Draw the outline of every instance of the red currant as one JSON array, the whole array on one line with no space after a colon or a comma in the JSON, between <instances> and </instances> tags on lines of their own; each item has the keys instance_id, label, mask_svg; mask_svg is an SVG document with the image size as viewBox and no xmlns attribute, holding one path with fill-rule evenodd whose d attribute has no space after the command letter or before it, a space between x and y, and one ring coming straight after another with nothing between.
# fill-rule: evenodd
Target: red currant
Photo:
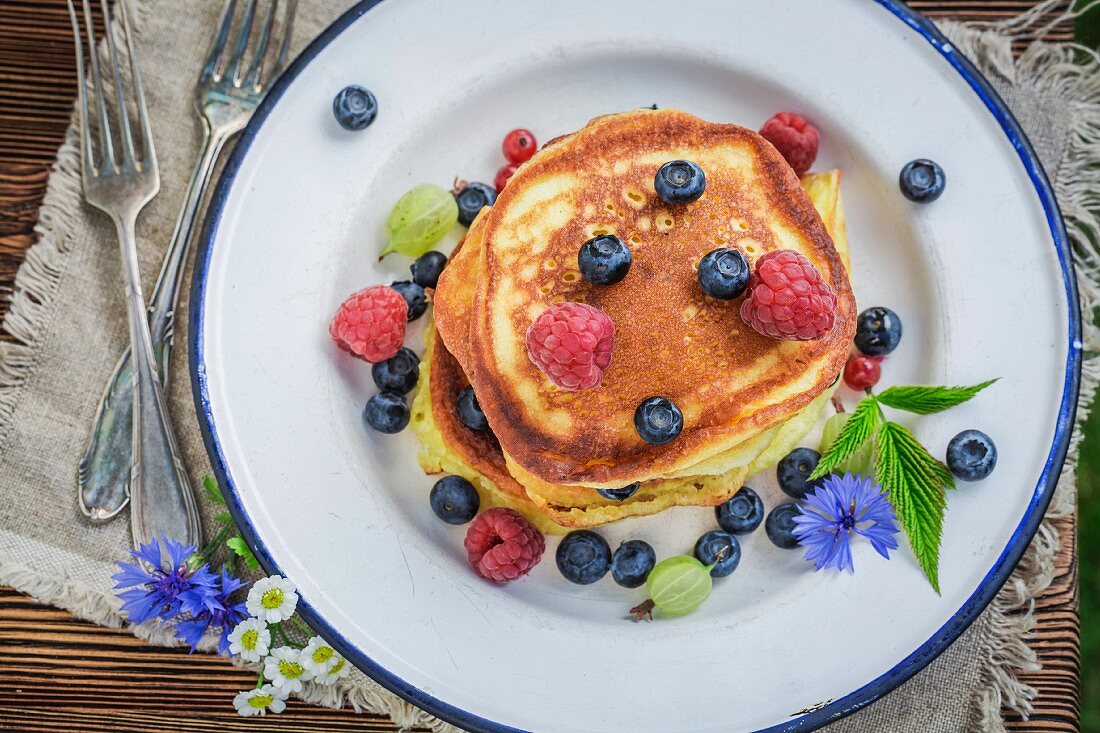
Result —
<instances>
[{"instance_id":1,"label":"red currant","mask_svg":"<svg viewBox=\"0 0 1100 733\"><path fill-rule=\"evenodd\" d=\"M521 128L513 130L506 135L503 141L502 148L504 156L509 162L517 165L530 159L537 150L537 143L535 137L530 131Z\"/></svg>"},{"instance_id":2,"label":"red currant","mask_svg":"<svg viewBox=\"0 0 1100 733\"><path fill-rule=\"evenodd\" d=\"M517 169L517 166L513 164L507 164L499 169L494 179L494 187L498 193L502 190L507 182Z\"/></svg>"},{"instance_id":3,"label":"red currant","mask_svg":"<svg viewBox=\"0 0 1100 733\"><path fill-rule=\"evenodd\" d=\"M845 384L854 390L865 390L874 386L879 380L881 376L880 360L861 354L852 354L849 358L844 369L843 376Z\"/></svg>"}]
</instances>

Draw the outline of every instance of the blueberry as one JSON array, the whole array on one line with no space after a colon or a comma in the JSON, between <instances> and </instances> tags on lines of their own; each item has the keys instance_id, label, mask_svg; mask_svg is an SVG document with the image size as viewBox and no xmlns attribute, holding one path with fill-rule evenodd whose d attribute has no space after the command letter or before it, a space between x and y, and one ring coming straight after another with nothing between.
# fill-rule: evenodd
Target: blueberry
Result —
<instances>
[{"instance_id":1,"label":"blueberry","mask_svg":"<svg viewBox=\"0 0 1100 733\"><path fill-rule=\"evenodd\" d=\"M431 490L429 499L431 507L436 516L448 524L457 525L465 524L474 518L478 511L480 504L480 497L471 482L460 476L448 475L437 481Z\"/></svg>"},{"instance_id":2,"label":"blueberry","mask_svg":"<svg viewBox=\"0 0 1100 733\"><path fill-rule=\"evenodd\" d=\"M717 522L722 529L734 535L751 533L760 525L764 516L764 506L758 494L749 487L742 487L734 496L714 508Z\"/></svg>"},{"instance_id":3,"label":"blueberry","mask_svg":"<svg viewBox=\"0 0 1100 733\"><path fill-rule=\"evenodd\" d=\"M995 468L997 461L997 449L991 438L981 431L970 429L959 433L950 442L947 449L946 460L948 467L953 475L960 480L970 482L984 480Z\"/></svg>"},{"instance_id":4,"label":"blueberry","mask_svg":"<svg viewBox=\"0 0 1100 733\"><path fill-rule=\"evenodd\" d=\"M363 413L363 418L371 428L377 431L389 434L398 433L406 427L409 421L410 411L403 395L391 392L381 392L369 398Z\"/></svg>"},{"instance_id":5,"label":"blueberry","mask_svg":"<svg viewBox=\"0 0 1100 733\"><path fill-rule=\"evenodd\" d=\"M605 498L617 501L623 501L634 495L640 487L640 482L634 482L624 487L616 489L597 489L597 493Z\"/></svg>"},{"instance_id":6,"label":"blueberry","mask_svg":"<svg viewBox=\"0 0 1100 733\"><path fill-rule=\"evenodd\" d=\"M480 431L488 430L489 426L487 419L479 404L472 386L468 386L461 391L457 403L457 409L460 421L467 427L473 430Z\"/></svg>"},{"instance_id":7,"label":"blueberry","mask_svg":"<svg viewBox=\"0 0 1100 733\"><path fill-rule=\"evenodd\" d=\"M889 354L897 348L902 336L902 324L900 318L889 308L879 306L866 309L859 314L854 341L860 352L869 356L881 356Z\"/></svg>"},{"instance_id":8,"label":"blueberry","mask_svg":"<svg viewBox=\"0 0 1100 733\"><path fill-rule=\"evenodd\" d=\"M787 454L777 465L776 473L780 488L791 497L801 500L809 493L817 488L817 482L808 482L808 477L818 465L821 455L816 451L809 448L799 447Z\"/></svg>"},{"instance_id":9,"label":"blueberry","mask_svg":"<svg viewBox=\"0 0 1100 733\"><path fill-rule=\"evenodd\" d=\"M917 159L908 163L902 168L899 178L900 187L904 196L911 201L919 203L929 203L940 197L945 187L945 174L942 168L935 162L925 159Z\"/></svg>"},{"instance_id":10,"label":"blueberry","mask_svg":"<svg viewBox=\"0 0 1100 733\"><path fill-rule=\"evenodd\" d=\"M464 226L469 227L480 210L486 206L492 206L495 202L497 195L495 188L484 183L476 182L470 182L459 192L455 196L458 207L458 222Z\"/></svg>"},{"instance_id":11,"label":"blueberry","mask_svg":"<svg viewBox=\"0 0 1100 733\"><path fill-rule=\"evenodd\" d=\"M634 425L640 437L647 443L658 445L670 442L679 435L683 427L683 415L679 408L668 399L661 397L650 397L643 401L636 409L634 417Z\"/></svg>"},{"instance_id":12,"label":"blueberry","mask_svg":"<svg viewBox=\"0 0 1100 733\"><path fill-rule=\"evenodd\" d=\"M630 540L622 543L614 553L611 564L611 572L613 580L621 586L628 588L635 588L643 585L656 562L655 552L649 544L640 540Z\"/></svg>"},{"instance_id":13,"label":"blueberry","mask_svg":"<svg viewBox=\"0 0 1100 733\"><path fill-rule=\"evenodd\" d=\"M719 248L710 252L702 258L698 266L697 275L702 290L711 297L722 300L731 300L742 294L748 286L751 273L748 263L740 251L729 248Z\"/></svg>"},{"instance_id":14,"label":"blueberry","mask_svg":"<svg viewBox=\"0 0 1100 733\"><path fill-rule=\"evenodd\" d=\"M694 162L683 160L676 160L665 163L658 171L654 180L655 189L658 195L666 204L686 204L695 201L701 197L706 187L706 177L701 168Z\"/></svg>"},{"instance_id":15,"label":"blueberry","mask_svg":"<svg viewBox=\"0 0 1100 733\"><path fill-rule=\"evenodd\" d=\"M415 352L402 346L394 356L389 359L373 364L371 371L373 380L379 389L385 392L391 392L401 394L406 394L416 386L419 374L419 359Z\"/></svg>"},{"instance_id":16,"label":"blueberry","mask_svg":"<svg viewBox=\"0 0 1100 733\"><path fill-rule=\"evenodd\" d=\"M715 565L710 571L711 576L716 578L729 576L737 567L741 557L741 551L739 541L732 535L722 530L714 530L706 533L697 540L694 549L694 557L706 566Z\"/></svg>"},{"instance_id":17,"label":"blueberry","mask_svg":"<svg viewBox=\"0 0 1100 733\"><path fill-rule=\"evenodd\" d=\"M789 502L775 506L768 515L765 524L766 532L770 540L777 546L783 549L794 549L800 544L794 534L795 525L794 518L800 515L801 511L796 503Z\"/></svg>"},{"instance_id":18,"label":"blueberry","mask_svg":"<svg viewBox=\"0 0 1100 733\"><path fill-rule=\"evenodd\" d=\"M425 253L415 260L410 267L413 282L423 288L437 288L438 280L448 262L447 256L440 252L434 250Z\"/></svg>"},{"instance_id":19,"label":"blueberry","mask_svg":"<svg viewBox=\"0 0 1100 733\"><path fill-rule=\"evenodd\" d=\"M360 86L352 85L341 90L333 100L333 111L336 119L343 128L350 131L359 131L369 126L376 118L378 110L377 98L368 90Z\"/></svg>"},{"instance_id":20,"label":"blueberry","mask_svg":"<svg viewBox=\"0 0 1100 733\"><path fill-rule=\"evenodd\" d=\"M415 320L422 316L426 311L428 303L427 296L422 286L410 281L394 281L390 286L402 295L408 306L407 320L410 322Z\"/></svg>"},{"instance_id":21,"label":"blueberry","mask_svg":"<svg viewBox=\"0 0 1100 733\"><path fill-rule=\"evenodd\" d=\"M614 234L603 234L591 238L582 245L578 254L578 266L583 277L594 285L609 285L619 282L628 274L632 261L631 250Z\"/></svg>"},{"instance_id":22,"label":"blueberry","mask_svg":"<svg viewBox=\"0 0 1100 733\"><path fill-rule=\"evenodd\" d=\"M581 585L595 583L606 574L611 564L611 551L605 539L597 533L586 530L580 530L569 533L559 544L556 554L556 562L560 572L568 580Z\"/></svg>"}]
</instances>

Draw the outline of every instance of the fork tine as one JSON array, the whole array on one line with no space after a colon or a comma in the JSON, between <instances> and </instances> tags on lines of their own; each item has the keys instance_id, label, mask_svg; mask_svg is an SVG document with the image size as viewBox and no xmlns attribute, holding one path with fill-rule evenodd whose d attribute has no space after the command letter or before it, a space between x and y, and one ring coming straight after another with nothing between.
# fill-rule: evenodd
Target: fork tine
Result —
<instances>
[{"instance_id":1,"label":"fork tine","mask_svg":"<svg viewBox=\"0 0 1100 733\"><path fill-rule=\"evenodd\" d=\"M279 0L270 0L260 35L257 41L252 60L246 72L244 84L249 88L255 88L267 52Z\"/></svg>"},{"instance_id":2,"label":"fork tine","mask_svg":"<svg viewBox=\"0 0 1100 733\"><path fill-rule=\"evenodd\" d=\"M144 170L149 169L155 170L157 165L154 144L137 57L133 44L129 18L129 11L126 4L126 0L118 0L118 10L122 16L122 21L127 51L130 61L133 87L141 132L142 152L140 168Z\"/></svg>"},{"instance_id":3,"label":"fork tine","mask_svg":"<svg viewBox=\"0 0 1100 733\"><path fill-rule=\"evenodd\" d=\"M94 165L91 159L92 151L86 83L83 58L83 46L81 38L82 34L77 13L72 0L67 0L67 4L73 29L76 60L77 79L79 94L80 141L81 149L82 171L83 178L87 180L94 177Z\"/></svg>"},{"instance_id":4,"label":"fork tine","mask_svg":"<svg viewBox=\"0 0 1100 733\"><path fill-rule=\"evenodd\" d=\"M242 58L246 50L252 27L255 14L256 0L249 0L246 8L230 60L223 76L236 85L240 80L239 74L241 66Z\"/></svg>"},{"instance_id":5,"label":"fork tine","mask_svg":"<svg viewBox=\"0 0 1100 733\"><path fill-rule=\"evenodd\" d=\"M100 0L106 30L105 35L109 52L118 108L118 116L120 127L120 140L123 152L122 168L134 166L134 149L131 128L124 87L123 87L118 54L113 32L108 0Z\"/></svg>"},{"instance_id":6,"label":"fork tine","mask_svg":"<svg viewBox=\"0 0 1100 733\"><path fill-rule=\"evenodd\" d=\"M200 80L213 77L230 32L235 13L237 0L226 0L222 14L221 22L205 63L200 75Z\"/></svg>"},{"instance_id":7,"label":"fork tine","mask_svg":"<svg viewBox=\"0 0 1100 733\"><path fill-rule=\"evenodd\" d=\"M293 26L296 15L298 0L288 0L284 13L283 36L276 62L272 70L268 84L280 75L285 67L287 60L290 42L293 32Z\"/></svg>"},{"instance_id":8,"label":"fork tine","mask_svg":"<svg viewBox=\"0 0 1100 733\"><path fill-rule=\"evenodd\" d=\"M101 146L98 171L116 168L116 164L110 124L105 102L104 88L99 66L94 26L89 0L83 0L83 5L89 50L89 57L92 74L99 120L99 135Z\"/></svg>"}]
</instances>

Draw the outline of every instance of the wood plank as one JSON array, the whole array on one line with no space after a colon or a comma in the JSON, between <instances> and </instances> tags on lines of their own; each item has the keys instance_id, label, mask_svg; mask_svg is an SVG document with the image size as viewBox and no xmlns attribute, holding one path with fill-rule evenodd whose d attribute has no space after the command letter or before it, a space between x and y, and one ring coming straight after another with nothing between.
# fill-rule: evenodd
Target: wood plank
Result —
<instances>
[{"instance_id":1,"label":"wood plank","mask_svg":"<svg viewBox=\"0 0 1100 733\"><path fill-rule=\"evenodd\" d=\"M0 730L106 733L160 733L167 730L195 733L267 730L288 731L395 731L393 725L381 716L358 715L292 702L286 714L268 717L261 723L238 718L230 702L236 691L252 686L253 676L216 657L150 647L123 631L102 628L75 619L67 612L43 606L11 590L0 586ZM75 92L69 21L63 0L1 0L0 5L0 315L7 310L15 271L35 239L33 230L52 160L65 131ZM1036 604L1037 625L1033 641L1044 670L1021 676L1041 692L1031 721L1009 720L1009 729L1017 733L1049 733L1079 730L1079 636L1074 519L1058 523L1064 539L1055 584ZM932 16L987 21L1011 17L1035 5L1034 0L912 0L911 6ZM1071 40L1073 30L1067 23L1051 33L1050 40ZM0 339L11 338L0 328Z\"/></svg>"}]
</instances>

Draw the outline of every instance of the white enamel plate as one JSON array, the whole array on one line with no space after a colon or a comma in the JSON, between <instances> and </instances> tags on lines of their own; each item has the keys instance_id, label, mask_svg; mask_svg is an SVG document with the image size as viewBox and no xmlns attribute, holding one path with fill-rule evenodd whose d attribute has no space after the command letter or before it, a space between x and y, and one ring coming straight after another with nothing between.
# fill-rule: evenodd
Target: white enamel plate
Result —
<instances>
[{"instance_id":1,"label":"white enamel plate","mask_svg":"<svg viewBox=\"0 0 1100 733\"><path fill-rule=\"evenodd\" d=\"M593 732L807 730L867 704L915 673L954 640L992 598L1038 526L1065 454L1079 369L1078 306L1066 240L1048 183L1020 129L982 78L929 24L892 0L739 0L388 1L360 3L311 45L276 86L244 134L218 187L196 271L191 316L193 382L209 451L239 523L268 570L287 575L300 590L307 619L366 674L427 710L470 729ZM906 545L888 562L856 542L854 574L816 573L797 551L778 550L760 530L744 539L741 565L695 614L634 624L625 612L644 597L606 580L584 587L569 584L555 570L552 538L543 561L528 578L501 588L479 580L468 567L462 547L464 528L445 525L432 515L412 433L386 437L363 428L360 412L374 389L368 366L341 353L328 338L326 324L343 298L366 285L408 278L408 259L395 255L378 264L388 210L405 190L424 181L448 186L456 176L489 182L501 164L500 139L509 128L529 127L542 141L579 128L592 116L654 104L756 129L777 110L802 111L822 130L817 170L842 167L858 304L891 306L905 322L905 339L885 364L883 384L970 384L996 376L1002 381L962 407L927 418L900 417L936 455L962 428L981 428L996 440L1001 458L992 478L950 494L941 559L942 596L931 590ZM710 509L684 508L602 529L613 548L628 537L648 540L662 557L685 552L715 522ZM898 170L916 157L933 158L947 171L946 193L930 206L911 204L898 192ZM367 131L347 133L332 119L332 98L346 84L362 84L377 94L381 113ZM782 499L772 476L750 478L770 508Z\"/></svg>"}]
</instances>

